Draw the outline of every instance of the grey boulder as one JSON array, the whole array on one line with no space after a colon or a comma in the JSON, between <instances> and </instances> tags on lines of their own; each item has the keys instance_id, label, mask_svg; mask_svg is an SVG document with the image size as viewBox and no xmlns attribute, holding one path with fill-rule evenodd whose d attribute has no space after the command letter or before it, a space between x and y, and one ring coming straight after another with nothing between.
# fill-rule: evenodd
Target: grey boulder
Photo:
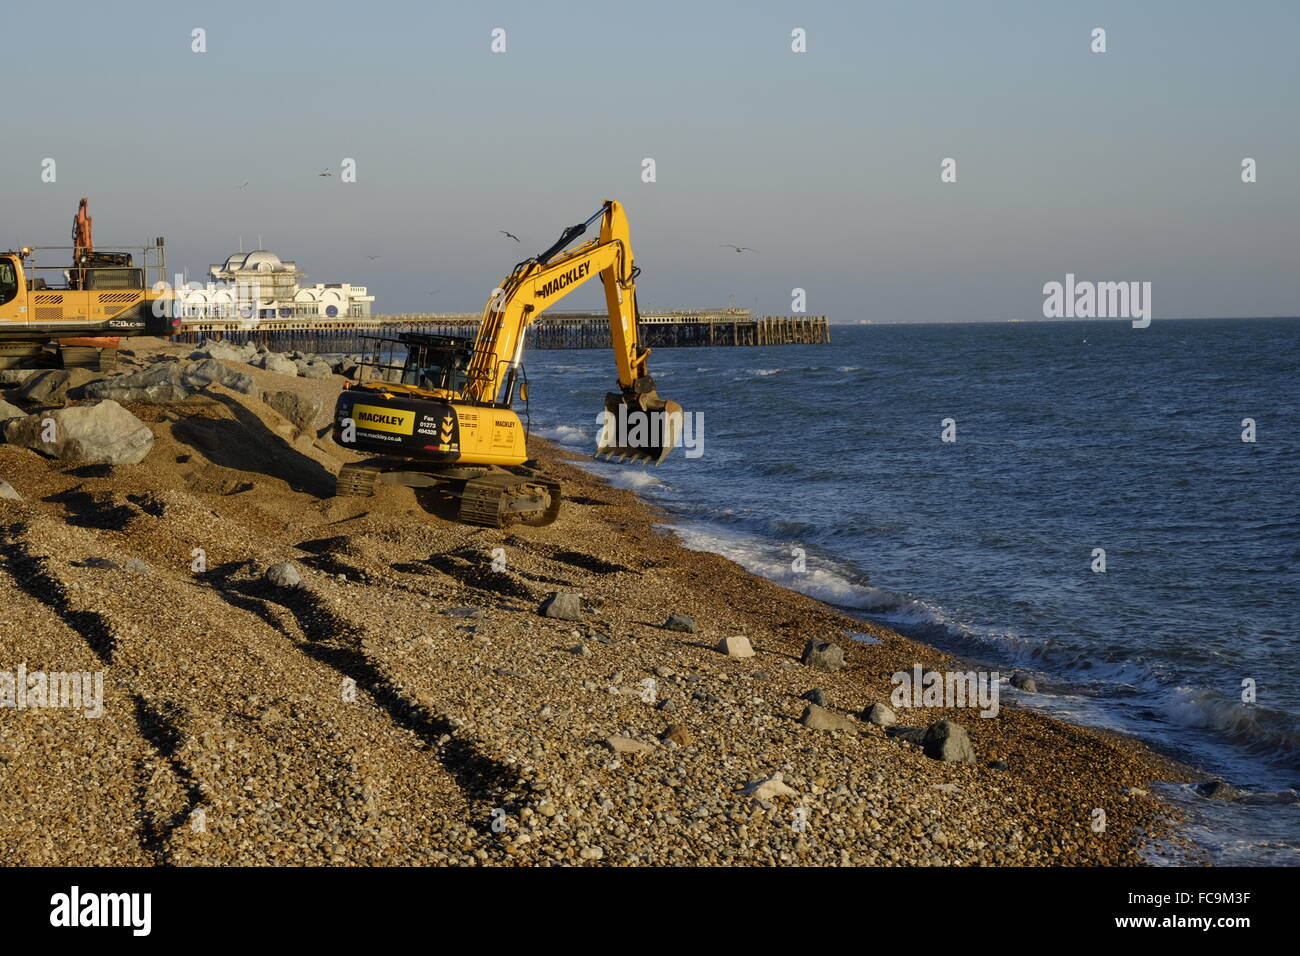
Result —
<instances>
[{"instance_id":1,"label":"grey boulder","mask_svg":"<svg viewBox=\"0 0 1300 956\"><path fill-rule=\"evenodd\" d=\"M11 420L4 425L5 438L9 443L26 447L53 458L90 463L137 464L148 454L154 443L154 435L142 422L115 401L105 400L94 405L70 407Z\"/></svg>"},{"instance_id":2,"label":"grey boulder","mask_svg":"<svg viewBox=\"0 0 1300 956\"><path fill-rule=\"evenodd\" d=\"M893 710L883 703L873 703L862 712L863 719L874 725L884 727L890 727L897 724L897 717Z\"/></svg>"},{"instance_id":3,"label":"grey boulder","mask_svg":"<svg viewBox=\"0 0 1300 956\"><path fill-rule=\"evenodd\" d=\"M84 369L73 368L48 370L27 378L17 394L20 399L36 404L47 405L65 404L71 398L75 399L81 395L80 390L86 385L102 378L101 374Z\"/></svg>"},{"instance_id":4,"label":"grey boulder","mask_svg":"<svg viewBox=\"0 0 1300 956\"><path fill-rule=\"evenodd\" d=\"M976 760L974 749L964 728L953 722L945 719L936 722L926 729L921 745L926 755L939 761L974 764Z\"/></svg>"},{"instance_id":5,"label":"grey boulder","mask_svg":"<svg viewBox=\"0 0 1300 956\"><path fill-rule=\"evenodd\" d=\"M538 613L542 616L561 620L576 621L581 619L581 608L578 596L568 592L554 592L544 600L538 609Z\"/></svg>"},{"instance_id":6,"label":"grey boulder","mask_svg":"<svg viewBox=\"0 0 1300 956\"><path fill-rule=\"evenodd\" d=\"M815 730L831 731L838 730L853 730L856 726L852 718L842 715L823 707L810 703L805 709L800 719L800 723L809 728Z\"/></svg>"},{"instance_id":7,"label":"grey boulder","mask_svg":"<svg viewBox=\"0 0 1300 956\"><path fill-rule=\"evenodd\" d=\"M140 372L118 376L90 383L84 387L84 394L89 398L110 399L120 402L163 403L182 401L190 395L215 383L246 393L251 392L253 387L251 376L233 371L214 359L208 359L202 362L182 367L179 363L173 362L157 364Z\"/></svg>"},{"instance_id":8,"label":"grey boulder","mask_svg":"<svg viewBox=\"0 0 1300 956\"><path fill-rule=\"evenodd\" d=\"M190 355L190 359L215 359L246 362L256 354L256 347L250 342L237 346L227 342L204 339Z\"/></svg>"},{"instance_id":9,"label":"grey boulder","mask_svg":"<svg viewBox=\"0 0 1300 956\"><path fill-rule=\"evenodd\" d=\"M1223 781L1216 780L1198 784L1195 789L1202 796L1208 799L1229 802L1236 800L1240 794L1235 788Z\"/></svg>"},{"instance_id":10,"label":"grey boulder","mask_svg":"<svg viewBox=\"0 0 1300 956\"><path fill-rule=\"evenodd\" d=\"M317 359L311 360L299 360L295 362L299 376L310 379L322 379L330 377L334 372L328 362Z\"/></svg>"},{"instance_id":11,"label":"grey boulder","mask_svg":"<svg viewBox=\"0 0 1300 956\"><path fill-rule=\"evenodd\" d=\"M1010 679L1011 686L1029 693L1037 693L1038 689L1035 680L1020 672L1015 672Z\"/></svg>"},{"instance_id":12,"label":"grey boulder","mask_svg":"<svg viewBox=\"0 0 1300 956\"><path fill-rule=\"evenodd\" d=\"M265 575L266 579L276 586L288 588L298 587L301 583L301 576L296 566L291 562L286 561L270 566Z\"/></svg>"},{"instance_id":13,"label":"grey boulder","mask_svg":"<svg viewBox=\"0 0 1300 956\"><path fill-rule=\"evenodd\" d=\"M296 363L283 354L268 352L260 355L249 363L266 371L296 377L300 374Z\"/></svg>"},{"instance_id":14,"label":"grey boulder","mask_svg":"<svg viewBox=\"0 0 1300 956\"><path fill-rule=\"evenodd\" d=\"M696 633L698 629L694 621L687 616L674 614L669 616L662 626L665 630L687 633Z\"/></svg>"},{"instance_id":15,"label":"grey boulder","mask_svg":"<svg viewBox=\"0 0 1300 956\"><path fill-rule=\"evenodd\" d=\"M278 390L262 392L262 401L299 429L306 430L313 428L322 407L318 399L305 397L291 391Z\"/></svg>"},{"instance_id":16,"label":"grey boulder","mask_svg":"<svg viewBox=\"0 0 1300 956\"><path fill-rule=\"evenodd\" d=\"M844 653L840 646L832 642L822 642L814 640L809 640L806 645L801 656L801 663L812 668L830 672L840 671L844 664Z\"/></svg>"}]
</instances>

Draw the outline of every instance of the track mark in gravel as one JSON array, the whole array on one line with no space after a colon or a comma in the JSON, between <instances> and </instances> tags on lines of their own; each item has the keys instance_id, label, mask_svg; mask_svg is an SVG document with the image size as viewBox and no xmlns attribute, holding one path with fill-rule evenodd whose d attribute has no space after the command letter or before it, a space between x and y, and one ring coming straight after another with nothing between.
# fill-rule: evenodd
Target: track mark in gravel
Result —
<instances>
[{"instance_id":1,"label":"track mark in gravel","mask_svg":"<svg viewBox=\"0 0 1300 956\"><path fill-rule=\"evenodd\" d=\"M552 560L573 566L580 569L602 574L625 572L630 573L640 573L629 567L606 561L594 555L570 550L559 550L545 556Z\"/></svg>"},{"instance_id":2,"label":"track mark in gravel","mask_svg":"<svg viewBox=\"0 0 1300 956\"><path fill-rule=\"evenodd\" d=\"M255 615L275 630L285 634L285 623L270 611L270 607L281 607L292 614L299 629L309 642L326 641L339 636L356 637L349 625L328 609L324 601L314 595L306 588L281 588L261 579L234 580L235 575L242 570L251 570L253 565L252 561L233 561L208 570L203 579L212 585L216 594L233 607Z\"/></svg>"},{"instance_id":3,"label":"track mark in gravel","mask_svg":"<svg viewBox=\"0 0 1300 956\"><path fill-rule=\"evenodd\" d=\"M537 595L531 587L517 576L520 572L494 571L479 549L459 549L455 553L431 555L427 560L428 564L465 585L476 589L528 600L537 600ZM573 582L537 578L548 583L569 585Z\"/></svg>"},{"instance_id":4,"label":"track mark in gravel","mask_svg":"<svg viewBox=\"0 0 1300 956\"><path fill-rule=\"evenodd\" d=\"M518 773L479 751L473 743L459 736L451 722L403 694L364 653L352 646L362 644L363 632L326 608L323 602L305 589L280 589L261 581L232 582L227 578L217 593L233 607L255 613L270 624L273 617L265 608L254 610L250 604L269 604L285 608L293 615L306 641L298 641L278 623L273 626L290 638L303 653L350 679L399 727L420 737L468 800L493 808L501 807L510 815L523 808L520 801L506 798L506 794L521 787ZM486 834L490 826L487 812L479 812L471 826ZM446 745L436 743L444 735L452 737Z\"/></svg>"},{"instance_id":5,"label":"track mark in gravel","mask_svg":"<svg viewBox=\"0 0 1300 956\"><path fill-rule=\"evenodd\" d=\"M520 779L516 772L479 751L471 742L455 735L455 728L449 721L406 697L383 676L373 663L360 652L349 648L319 644L299 645L305 653L354 681L357 687L366 691L378 706L388 714L395 724L417 735L432 748L442 766L454 779L466 798L487 807L500 807L513 817L523 808L520 801L505 798L505 794L520 788ZM491 828L486 813L478 813L471 825L479 832L486 833ZM451 736L451 741L439 748L435 742L443 735Z\"/></svg>"},{"instance_id":6,"label":"track mark in gravel","mask_svg":"<svg viewBox=\"0 0 1300 956\"><path fill-rule=\"evenodd\" d=\"M117 641L106 619L97 612L74 610L67 600L64 584L46 570L47 559L33 555L23 539L30 529L24 524L5 526L2 532L5 546L0 556L3 567L20 589L52 609L64 623L80 635L97 657L106 664L112 664Z\"/></svg>"},{"instance_id":7,"label":"track mark in gravel","mask_svg":"<svg viewBox=\"0 0 1300 956\"><path fill-rule=\"evenodd\" d=\"M168 842L172 833L187 822L193 812L204 800L204 793L191 771L176 755L185 737L161 709L153 707L141 696L133 695L136 723L141 735L168 765L186 795L185 804L164 819L157 818L148 808L148 795L151 782L144 779L145 768L141 766L141 780L136 789L142 830L141 843L146 852L152 855L159 866L170 864Z\"/></svg>"},{"instance_id":8,"label":"track mark in gravel","mask_svg":"<svg viewBox=\"0 0 1300 956\"><path fill-rule=\"evenodd\" d=\"M233 589L230 579L240 570L252 566L251 561L233 561L210 569L200 576L200 580L209 585L222 600L238 609L258 617L271 628L277 631L283 631L285 625L270 609L267 602L260 599L243 597Z\"/></svg>"},{"instance_id":9,"label":"track mark in gravel","mask_svg":"<svg viewBox=\"0 0 1300 956\"><path fill-rule=\"evenodd\" d=\"M342 561L332 554L321 554L307 558L301 559L303 564L315 570L332 575L342 575L352 581L367 584L373 583L373 578L369 571Z\"/></svg>"},{"instance_id":10,"label":"track mark in gravel","mask_svg":"<svg viewBox=\"0 0 1300 956\"><path fill-rule=\"evenodd\" d=\"M640 574L638 570L624 565L608 561L596 555L575 550L553 547L514 536L506 540L507 546L515 547L539 558L570 566L580 570L599 574L624 573Z\"/></svg>"}]
</instances>

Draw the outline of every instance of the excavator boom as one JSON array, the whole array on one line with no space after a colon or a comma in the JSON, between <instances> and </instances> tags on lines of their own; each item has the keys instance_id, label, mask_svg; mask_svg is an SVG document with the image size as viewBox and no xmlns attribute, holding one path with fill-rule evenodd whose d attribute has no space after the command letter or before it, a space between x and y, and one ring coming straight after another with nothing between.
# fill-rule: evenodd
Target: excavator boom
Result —
<instances>
[{"instance_id":1,"label":"excavator boom","mask_svg":"<svg viewBox=\"0 0 1300 956\"><path fill-rule=\"evenodd\" d=\"M651 350L640 346L635 281L639 271L634 264L626 216L620 203L608 200L585 222L567 228L553 245L539 255L519 263L494 292L484 310L464 393L471 401L511 403L527 328L546 310L597 274L603 282L619 391L607 395L596 455L618 460L651 461L657 465L670 453L680 434L682 408L658 396L646 364ZM600 220L599 236L565 253L565 248Z\"/></svg>"}]
</instances>

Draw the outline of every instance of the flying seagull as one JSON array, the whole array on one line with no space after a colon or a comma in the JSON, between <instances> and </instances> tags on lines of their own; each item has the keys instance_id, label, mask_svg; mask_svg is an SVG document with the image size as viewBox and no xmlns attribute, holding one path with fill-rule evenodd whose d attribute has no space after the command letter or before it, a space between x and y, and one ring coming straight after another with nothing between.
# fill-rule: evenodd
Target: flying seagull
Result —
<instances>
[{"instance_id":1,"label":"flying seagull","mask_svg":"<svg viewBox=\"0 0 1300 956\"><path fill-rule=\"evenodd\" d=\"M323 177L329 177L333 175L333 171L328 169L317 174L318 176Z\"/></svg>"},{"instance_id":2,"label":"flying seagull","mask_svg":"<svg viewBox=\"0 0 1300 956\"><path fill-rule=\"evenodd\" d=\"M745 251L752 251L756 252L757 250L747 247L742 247L730 244L720 244L720 247L734 248L738 254Z\"/></svg>"},{"instance_id":3,"label":"flying seagull","mask_svg":"<svg viewBox=\"0 0 1300 956\"><path fill-rule=\"evenodd\" d=\"M520 242L519 238L512 233L504 230L499 230L502 234L508 237L514 239L516 242Z\"/></svg>"},{"instance_id":4,"label":"flying seagull","mask_svg":"<svg viewBox=\"0 0 1300 956\"><path fill-rule=\"evenodd\" d=\"M367 258L373 261L381 257L377 255L368 255Z\"/></svg>"},{"instance_id":5,"label":"flying seagull","mask_svg":"<svg viewBox=\"0 0 1300 956\"><path fill-rule=\"evenodd\" d=\"M249 183L250 182L247 181L237 188L242 189L246 187Z\"/></svg>"}]
</instances>

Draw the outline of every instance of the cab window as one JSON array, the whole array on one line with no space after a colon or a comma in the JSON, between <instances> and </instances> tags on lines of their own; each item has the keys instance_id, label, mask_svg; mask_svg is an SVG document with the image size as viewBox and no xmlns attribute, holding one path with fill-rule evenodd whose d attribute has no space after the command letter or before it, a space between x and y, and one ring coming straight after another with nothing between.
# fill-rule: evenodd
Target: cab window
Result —
<instances>
[{"instance_id":1,"label":"cab window","mask_svg":"<svg viewBox=\"0 0 1300 956\"><path fill-rule=\"evenodd\" d=\"M14 300L18 293L17 273L11 260L0 259L0 306Z\"/></svg>"}]
</instances>

